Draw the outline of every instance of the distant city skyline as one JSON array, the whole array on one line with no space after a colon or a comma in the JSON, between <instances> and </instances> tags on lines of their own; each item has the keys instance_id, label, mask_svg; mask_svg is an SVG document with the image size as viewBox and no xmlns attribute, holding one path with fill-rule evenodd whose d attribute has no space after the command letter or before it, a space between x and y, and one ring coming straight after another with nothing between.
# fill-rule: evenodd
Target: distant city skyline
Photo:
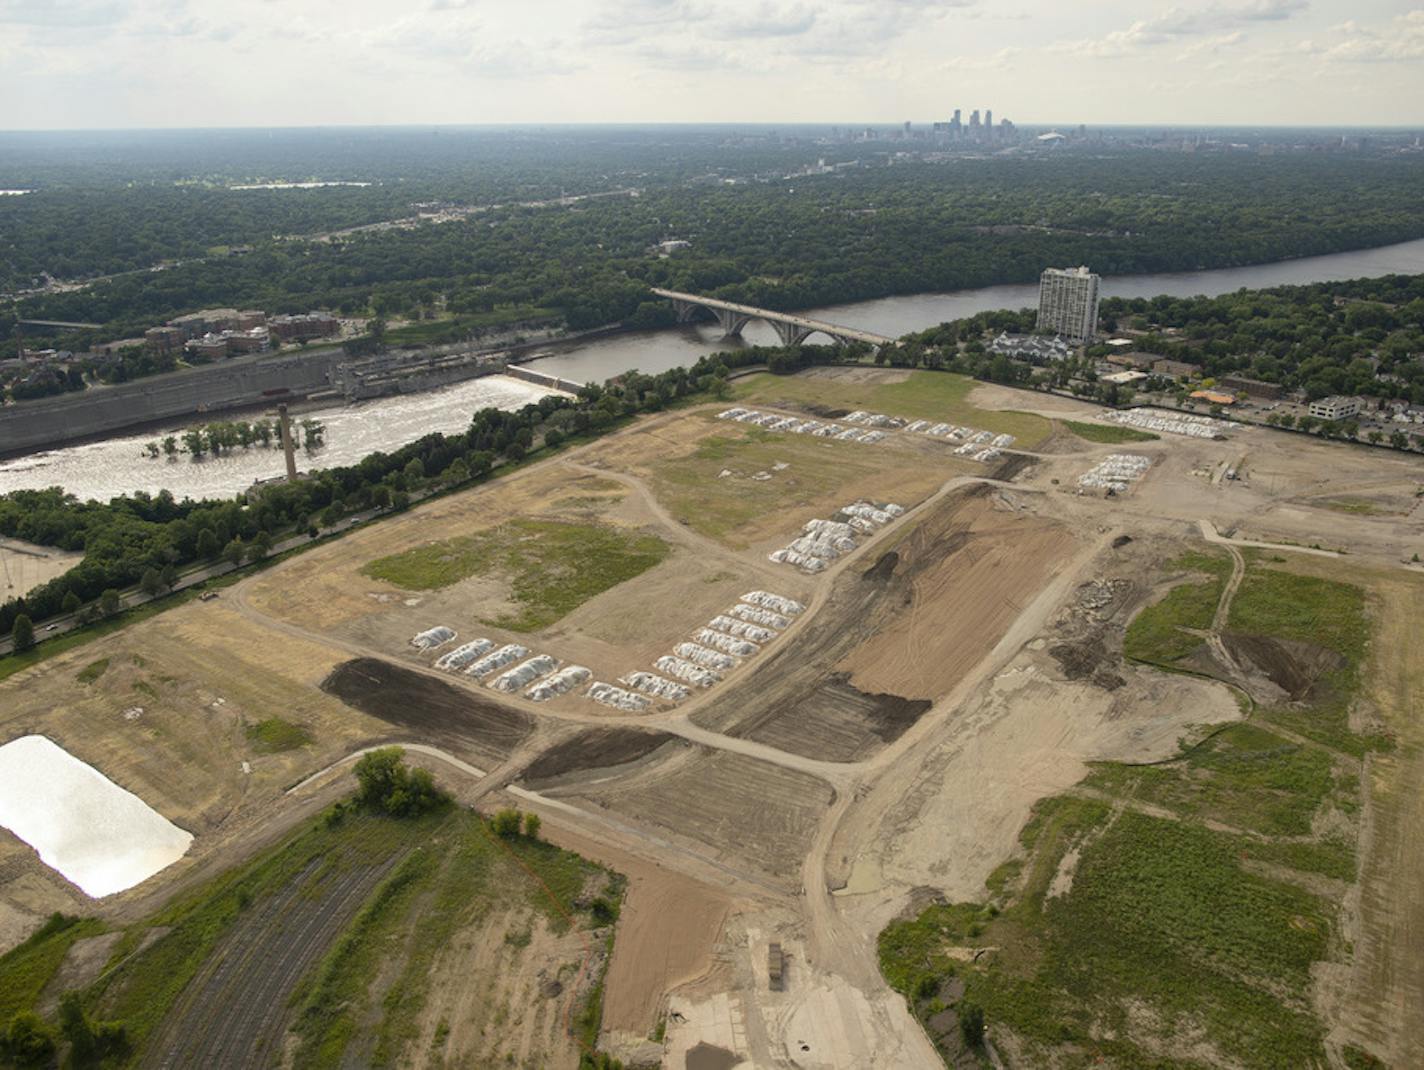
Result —
<instances>
[{"instance_id":1,"label":"distant city skyline","mask_svg":"<svg viewBox=\"0 0 1424 1070\"><path fill-rule=\"evenodd\" d=\"M1066 5L1045 0L567 0L419 0L397 7L373 0L0 0L0 129L604 122L926 123L950 118L954 107L1010 118L1020 125L1090 124L1407 126L1424 124L1424 2L1417 0L1221 0L1177 5L1107 1Z\"/></svg>"}]
</instances>

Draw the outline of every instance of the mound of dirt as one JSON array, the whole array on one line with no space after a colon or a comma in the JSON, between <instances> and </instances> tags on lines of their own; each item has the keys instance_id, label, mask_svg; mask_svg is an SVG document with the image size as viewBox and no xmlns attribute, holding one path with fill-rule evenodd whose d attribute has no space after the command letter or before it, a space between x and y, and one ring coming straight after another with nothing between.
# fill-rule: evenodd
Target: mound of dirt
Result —
<instances>
[{"instance_id":1,"label":"mound of dirt","mask_svg":"<svg viewBox=\"0 0 1424 1070\"><path fill-rule=\"evenodd\" d=\"M863 578L869 581L883 583L888 582L893 575L899 562L899 554L894 551L890 551L881 555L874 565L862 574Z\"/></svg>"},{"instance_id":2,"label":"mound of dirt","mask_svg":"<svg viewBox=\"0 0 1424 1070\"><path fill-rule=\"evenodd\" d=\"M1241 663L1254 666L1294 701L1307 699L1322 676L1345 665L1345 659L1338 653L1325 647L1303 641L1274 638L1235 632L1223 632L1222 643L1234 659Z\"/></svg>"},{"instance_id":3,"label":"mound of dirt","mask_svg":"<svg viewBox=\"0 0 1424 1070\"><path fill-rule=\"evenodd\" d=\"M596 769L607 769L637 761L675 738L668 733L621 727L587 729L545 751L518 776L521 783L529 784Z\"/></svg>"},{"instance_id":4,"label":"mound of dirt","mask_svg":"<svg viewBox=\"0 0 1424 1070\"><path fill-rule=\"evenodd\" d=\"M503 761L529 734L533 725L528 715L432 677L378 659L362 657L341 664L321 683L321 689L364 713L407 730L425 740L456 751L472 751L487 762Z\"/></svg>"},{"instance_id":5,"label":"mound of dirt","mask_svg":"<svg viewBox=\"0 0 1424 1070\"><path fill-rule=\"evenodd\" d=\"M1064 642L1048 648L1048 652L1058 663L1066 678L1073 681L1086 679L1110 692L1124 685L1125 680L1114 671L1118 659L1111 655L1100 640L1093 638L1074 642Z\"/></svg>"}]
</instances>

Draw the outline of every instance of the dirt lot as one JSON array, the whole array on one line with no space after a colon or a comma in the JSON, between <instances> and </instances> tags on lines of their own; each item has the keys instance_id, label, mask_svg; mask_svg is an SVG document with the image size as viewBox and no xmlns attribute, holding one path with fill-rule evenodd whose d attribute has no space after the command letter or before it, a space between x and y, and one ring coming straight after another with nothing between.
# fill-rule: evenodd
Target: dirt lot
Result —
<instances>
[{"instance_id":1,"label":"dirt lot","mask_svg":"<svg viewBox=\"0 0 1424 1070\"><path fill-rule=\"evenodd\" d=\"M520 782L531 789L540 790L571 779L593 773L605 776L648 757L677 738L667 733L618 727L588 729L547 749L519 775Z\"/></svg>"},{"instance_id":2,"label":"dirt lot","mask_svg":"<svg viewBox=\"0 0 1424 1070\"><path fill-rule=\"evenodd\" d=\"M715 419L723 405L700 409L672 422L653 424L599 443L590 454L595 463L630 473L648 482L676 521L732 549L757 548L763 552L790 539L809 518L828 515L857 498L896 502L907 507L924 499L952 475L980 469L972 462L954 456L945 444L898 435L871 446L766 431Z\"/></svg>"},{"instance_id":3,"label":"dirt lot","mask_svg":"<svg viewBox=\"0 0 1424 1070\"><path fill-rule=\"evenodd\" d=\"M10 538L0 538L0 601L21 597L31 590L64 573L82 560L82 553L65 551L54 547L41 546Z\"/></svg>"},{"instance_id":4,"label":"dirt lot","mask_svg":"<svg viewBox=\"0 0 1424 1070\"><path fill-rule=\"evenodd\" d=\"M668 838L712 858L759 875L764 882L791 891L799 882L799 859L803 858L815 828L835 794L829 785L811 775L726 751L684 747L614 783L548 794L593 805L657 829Z\"/></svg>"},{"instance_id":5,"label":"dirt lot","mask_svg":"<svg viewBox=\"0 0 1424 1070\"><path fill-rule=\"evenodd\" d=\"M526 715L476 693L378 659L360 658L340 664L321 684L322 690L348 705L398 729L401 737L411 736L430 741L460 756L492 766L507 758L532 730L532 722Z\"/></svg>"},{"instance_id":6,"label":"dirt lot","mask_svg":"<svg viewBox=\"0 0 1424 1070\"><path fill-rule=\"evenodd\" d=\"M1028 500L986 489L967 493L952 509L940 511L917 527L891 551L898 559L883 582L901 594L902 611L837 665L851 674L851 682L865 691L889 691L933 699L947 693L994 645L1023 608L1024 600L1037 592L1069 553L1073 535L1059 523L1031 514Z\"/></svg>"},{"instance_id":7,"label":"dirt lot","mask_svg":"<svg viewBox=\"0 0 1424 1070\"><path fill-rule=\"evenodd\" d=\"M267 808L286 786L381 731L381 725L324 695L316 686L339 659L320 645L290 638L274 641L270 633L219 602L190 604L52 658L0 683L0 740L37 732L50 738L197 837L187 856L139 887L95 904L38 860L31 848L0 830L0 948L5 948L53 911L125 913L238 845L259 834L269 819ZM314 742L277 753L260 753L246 729L276 714L306 730Z\"/></svg>"},{"instance_id":8,"label":"dirt lot","mask_svg":"<svg viewBox=\"0 0 1424 1070\"><path fill-rule=\"evenodd\" d=\"M213 603L182 607L0 682L0 739L42 731L198 836L189 857L133 894L95 907L10 837L0 837L0 949L54 910L121 913L183 883L197 867L248 856L266 826L299 804L282 790L362 746L394 738L424 741L488 770L507 760L556 843L576 829L592 858L626 857L632 886L608 980L605 1027L635 1038L653 1029L666 995L680 986L689 1021L670 1024L678 1053L708 1042L766 1067L837 1065L831 1052L862 1052L864 1065L923 1066L920 1032L876 969L875 934L915 895L977 898L989 873L1010 855L1033 802L1074 785L1094 758L1152 759L1174 750L1182 736L1241 715L1221 684L1122 664L1121 627L1154 593L1143 578L1211 532L1349 550L1347 559L1311 559L1324 576L1355 566L1372 570L1381 603L1372 710L1395 729L1401 746L1368 762L1363 779L1372 787L1351 966L1322 987L1340 1038L1390 1035L1397 1062L1421 1042L1408 1014L1424 997L1417 889L1398 875L1413 869L1424 749L1411 727L1419 672L1411 643L1424 577L1407 570L1419 537L1418 460L1262 431L1112 447L1046 435L1048 454L993 474L907 435L871 447L760 433L714 420L708 407L640 419L627 430L484 487L434 502L279 565ZM754 586L790 595L810 607L787 634L720 685L680 706L627 717L571 696L541 706L434 679L406 641L434 622L550 653L611 679L651 661ZM479 625L507 596L499 577L471 578L438 592L402 592L360 574L367 561L515 516L568 517L655 532L673 548L666 561L526 637ZM545 989L576 957L568 937L497 911L462 931L435 968L434 998L413 1051L459 1062L576 1063ZM859 496L929 505L842 568L811 578L764 559L805 522ZM856 369L762 382L762 404L909 413L916 377L890 370ZM1220 641L1281 695L1306 694L1326 665L1306 650L1268 647L1226 634ZM1095 407L946 379L946 397L917 400L947 415L985 404L1090 419ZM1143 481L1120 498L1078 492L1077 477L1110 452L1141 452L1154 462ZM258 755L245 729L274 712L308 730L311 744ZM773 997L766 989L766 945L776 936L805 985ZM467 784L461 801L505 805L493 777ZM943 490L962 472L1011 479L1012 485ZM720 872L745 898L734 903L705 881ZM108 658L87 684L79 672Z\"/></svg>"},{"instance_id":9,"label":"dirt lot","mask_svg":"<svg viewBox=\"0 0 1424 1070\"><path fill-rule=\"evenodd\" d=\"M829 598L794 642L777 648L755 677L725 693L693 717L696 723L809 757L844 762L863 760L891 743L995 645L1026 599L1039 589L1073 541L1065 528L1034 515L1013 497L982 484L947 495L875 556L836 577Z\"/></svg>"},{"instance_id":10,"label":"dirt lot","mask_svg":"<svg viewBox=\"0 0 1424 1070\"><path fill-rule=\"evenodd\" d=\"M407 1051L424 1055L436 1065L463 1066L537 1066L560 1070L573 1070L579 1063L579 1049L567 1029L564 1012L567 992L586 953L587 934L574 930L555 932L544 918L523 908L493 911L455 934L448 948L432 968L428 1002L421 1016L419 1032Z\"/></svg>"}]
</instances>

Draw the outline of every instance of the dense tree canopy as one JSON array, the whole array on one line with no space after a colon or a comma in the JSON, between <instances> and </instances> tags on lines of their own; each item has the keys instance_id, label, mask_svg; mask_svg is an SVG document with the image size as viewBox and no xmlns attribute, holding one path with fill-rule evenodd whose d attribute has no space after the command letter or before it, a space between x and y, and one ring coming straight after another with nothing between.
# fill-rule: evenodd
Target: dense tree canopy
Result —
<instances>
[{"instance_id":1,"label":"dense tree canopy","mask_svg":"<svg viewBox=\"0 0 1424 1070\"><path fill-rule=\"evenodd\" d=\"M13 284L42 270L86 274L216 253L156 272L140 270L80 290L25 299L17 307L23 317L101 323L103 330L59 335L53 341L77 349L96 339L129 336L179 313L213 305L258 306L274 313L320 307L387 316L439 309L481 326L550 316L575 329L616 322L653 327L671 316L664 303L647 301L651 284L707 293L784 310L896 294L1034 280L1045 265L1086 262L1104 274L1226 267L1387 243L1424 236L1424 157L1180 156L1140 152L1052 159L1003 157L886 166L883 160L831 175L770 176L729 184L688 176L688 164L713 155L705 146L658 165L642 145L630 157L648 170L589 169L581 151L610 164L606 149L580 145L549 153L522 183L507 172L511 164L481 163L492 169L487 202L505 204L456 221L317 241L278 239L273 234L309 234L343 223L410 214L421 190L472 188L470 175L386 180L372 187L266 191L165 185L52 191L0 202L1 272L9 262ZM513 205L499 197L558 187L622 189L636 182L642 193L539 207ZM650 250L669 235L693 244L670 258Z\"/></svg>"}]
</instances>

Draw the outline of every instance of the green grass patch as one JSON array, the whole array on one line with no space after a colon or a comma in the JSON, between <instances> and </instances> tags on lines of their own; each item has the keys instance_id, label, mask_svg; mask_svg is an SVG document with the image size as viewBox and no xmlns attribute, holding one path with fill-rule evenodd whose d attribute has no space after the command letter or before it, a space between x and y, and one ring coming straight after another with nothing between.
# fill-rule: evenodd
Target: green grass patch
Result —
<instances>
[{"instance_id":1,"label":"green grass patch","mask_svg":"<svg viewBox=\"0 0 1424 1070\"><path fill-rule=\"evenodd\" d=\"M413 823L355 814L335 825L320 824L302 831L274 850L217 878L126 931L112 958L119 964L86 993L86 1004L99 1010L103 1018L123 1020L138 1049L162 1019L223 938L234 928L244 912L276 893L313 866L309 880L318 881L352 865L369 864L399 849L417 829ZM129 956L155 926L170 929L140 954Z\"/></svg>"},{"instance_id":2,"label":"green grass patch","mask_svg":"<svg viewBox=\"0 0 1424 1070\"><path fill-rule=\"evenodd\" d=\"M1065 419L1060 421L1063 427L1082 439L1096 443L1113 444L1153 441L1160 439L1157 434L1122 425L1103 425Z\"/></svg>"},{"instance_id":3,"label":"green grass patch","mask_svg":"<svg viewBox=\"0 0 1424 1070\"><path fill-rule=\"evenodd\" d=\"M769 432L759 428L733 425L721 433L702 439L692 454L654 463L651 477L658 497L678 521L707 536L739 549L748 545L746 536L759 537L754 526L766 517L824 500L849 484L868 480L887 470L887 456L853 443ZM771 479L758 480L751 478L760 471L771 474ZM946 460L946 467L952 471L959 458Z\"/></svg>"},{"instance_id":4,"label":"green grass patch","mask_svg":"<svg viewBox=\"0 0 1424 1070\"><path fill-rule=\"evenodd\" d=\"M0 1029L19 1011L32 1010L44 989L61 965L70 948L77 940L103 933L107 927L97 918L82 919L53 914L43 926L22 943L0 957Z\"/></svg>"},{"instance_id":5,"label":"green grass patch","mask_svg":"<svg viewBox=\"0 0 1424 1070\"><path fill-rule=\"evenodd\" d=\"M433 543L369 562L362 573L412 591L439 589L474 575L490 574L508 579L518 611L487 619L487 623L517 631L533 631L548 626L593 597L657 565L671 552L668 544L654 535L617 529L608 525L519 518L477 534Z\"/></svg>"},{"instance_id":6,"label":"green grass patch","mask_svg":"<svg viewBox=\"0 0 1424 1070\"><path fill-rule=\"evenodd\" d=\"M1192 751L1185 760L1167 765L1138 767L1109 763L1098 764L1083 784L1113 794L1169 808L1179 814L1271 835L1307 835L1314 815L1334 786L1329 755L1319 749L1302 746L1252 722L1229 726Z\"/></svg>"},{"instance_id":7,"label":"green grass patch","mask_svg":"<svg viewBox=\"0 0 1424 1070\"><path fill-rule=\"evenodd\" d=\"M977 904L935 905L911 920L894 923L881 935L880 950L885 977L923 1013L947 976L962 976L968 998L984 1007L989 1024L1003 1023L1061 1066L1151 1067L1209 1065L1155 1055L1153 1051L1173 1051L1173 1039L1196 1027L1226 1059L1252 1069L1323 1064L1322 1028L1309 1012L1310 965L1325 955L1328 927L1327 904L1291 884L1256 876L1240 864L1245 839L1126 811L1109 818L1103 807L1093 828L1057 836L1053 817L1064 801L1053 800L1041 810L1030 842L1035 868L1052 875L1068 846L1082 851L1068 893L1052 897L1031 881L1015 904L997 914ZM998 947L1001 951L971 965L948 954L955 946ZM1126 1010L1129 1000L1150 1013L1133 1019Z\"/></svg>"},{"instance_id":8,"label":"green grass patch","mask_svg":"<svg viewBox=\"0 0 1424 1070\"><path fill-rule=\"evenodd\" d=\"M79 671L76 675L76 680L83 684L91 684L97 681L109 667L110 659L106 657L92 662Z\"/></svg>"},{"instance_id":9,"label":"green grass patch","mask_svg":"<svg viewBox=\"0 0 1424 1070\"><path fill-rule=\"evenodd\" d=\"M283 752L304 746L311 742L311 737L307 730L303 727L278 717L272 717L246 727L246 736L255 751L260 754L269 754Z\"/></svg>"},{"instance_id":10,"label":"green grass patch","mask_svg":"<svg viewBox=\"0 0 1424 1070\"><path fill-rule=\"evenodd\" d=\"M862 409L910 419L927 419L969 425L984 430L1015 435L1017 447L1028 448L1048 437L1051 425L1047 419L1030 413L982 409L969 403L968 396L977 384L973 378L952 373L915 370L900 382L859 382L846 378L832 378L819 374L799 374L791 376L755 375L736 380L732 394L738 402L773 404L780 402L801 403L848 410Z\"/></svg>"},{"instance_id":11,"label":"green grass patch","mask_svg":"<svg viewBox=\"0 0 1424 1070\"><path fill-rule=\"evenodd\" d=\"M1344 666L1324 673L1312 689L1308 703L1270 707L1263 711L1264 718L1342 752L1358 756L1370 749L1385 746L1385 740L1358 735L1349 728L1349 708L1358 689L1368 646L1369 627L1363 591L1355 585L1253 565L1246 575L1232 603L1228 627L1238 631L1313 644L1334 651L1344 659Z\"/></svg>"},{"instance_id":12,"label":"green grass patch","mask_svg":"<svg viewBox=\"0 0 1424 1070\"><path fill-rule=\"evenodd\" d=\"M1204 640L1183 630L1187 628L1205 630L1210 628L1225 583L1231 572L1231 561L1225 554L1190 552L1169 563L1166 569L1204 574L1211 578L1206 582L1189 582L1173 587L1164 598L1140 611L1129 624L1124 641L1124 652L1127 657L1160 664L1168 664L1189 656L1203 644Z\"/></svg>"}]
</instances>

